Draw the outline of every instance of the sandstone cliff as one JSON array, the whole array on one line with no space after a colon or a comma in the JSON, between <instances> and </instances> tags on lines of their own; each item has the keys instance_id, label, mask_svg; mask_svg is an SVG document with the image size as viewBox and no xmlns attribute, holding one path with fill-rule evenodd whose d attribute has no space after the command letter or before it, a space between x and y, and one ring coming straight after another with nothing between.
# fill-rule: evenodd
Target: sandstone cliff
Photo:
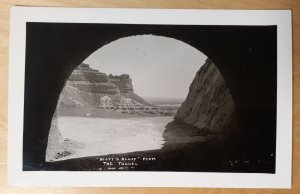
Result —
<instances>
[{"instance_id":1,"label":"sandstone cliff","mask_svg":"<svg viewBox=\"0 0 300 194\"><path fill-rule=\"evenodd\" d=\"M58 115L72 116L91 115L91 112L100 110L120 112L123 113L129 113L135 115L151 116L160 115L166 116L169 115L175 115L175 111L172 110L162 109L147 102L141 97L134 93L132 81L128 74L116 75L107 75L89 67L89 65L82 63L74 70L67 80L64 88L61 93L58 104Z\"/></svg>"},{"instance_id":2,"label":"sandstone cliff","mask_svg":"<svg viewBox=\"0 0 300 194\"><path fill-rule=\"evenodd\" d=\"M119 76L115 75L107 75L89 67L89 65L82 63L75 69L69 77L63 90L61 96L60 101L61 105L68 106L73 106L90 107L99 108L101 105L101 100L103 97L111 99L112 102L120 101L121 98L127 98L134 103L139 104L147 104L144 100L133 92L133 88L132 81L129 75L123 74Z\"/></svg>"},{"instance_id":3,"label":"sandstone cliff","mask_svg":"<svg viewBox=\"0 0 300 194\"><path fill-rule=\"evenodd\" d=\"M181 106L178 111L175 117L175 120L190 124L198 128L205 129L216 132L222 132L231 130L236 127L236 114L233 100L230 92L228 87L221 74L213 62L208 58L205 63L196 74L194 79L190 86L188 95L185 101Z\"/></svg>"},{"instance_id":4,"label":"sandstone cliff","mask_svg":"<svg viewBox=\"0 0 300 194\"><path fill-rule=\"evenodd\" d=\"M89 67L89 65L85 64L82 63L73 71L69 78L66 85L70 85L80 90L87 92L97 93L108 94L112 95L120 93L120 89L108 79L108 77L105 73L101 73L97 70L95 70Z\"/></svg>"},{"instance_id":5,"label":"sandstone cliff","mask_svg":"<svg viewBox=\"0 0 300 194\"><path fill-rule=\"evenodd\" d=\"M115 76L110 74L108 77L108 78L110 81L112 83L117 86L120 90L120 92L125 94L129 93L133 93L133 88L132 81L129 75L127 74L123 74L119 76Z\"/></svg>"}]
</instances>

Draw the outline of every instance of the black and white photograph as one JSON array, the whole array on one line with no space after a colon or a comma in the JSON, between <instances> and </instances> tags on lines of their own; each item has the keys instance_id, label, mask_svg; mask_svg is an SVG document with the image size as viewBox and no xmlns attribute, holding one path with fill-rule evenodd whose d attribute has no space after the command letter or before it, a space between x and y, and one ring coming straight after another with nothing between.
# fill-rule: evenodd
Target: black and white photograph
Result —
<instances>
[{"instance_id":1,"label":"black and white photograph","mask_svg":"<svg viewBox=\"0 0 300 194\"><path fill-rule=\"evenodd\" d=\"M122 170L165 171L239 172L275 172L276 118L276 57L276 26L182 26L158 25L89 24L27 23L26 46L24 132L23 147L23 170ZM40 128L38 135L30 132L36 127ZM35 166L34 161L40 162Z\"/></svg>"},{"instance_id":2,"label":"black and white photograph","mask_svg":"<svg viewBox=\"0 0 300 194\"><path fill-rule=\"evenodd\" d=\"M25 21L24 26L24 88L22 113L23 117L21 147L21 172L71 172L75 171L117 173L132 171L139 173L148 172L181 172L230 174L259 174L270 176L278 174L278 155L278 135L286 130L287 138L291 129L279 129L280 124L278 118L281 96L282 79L278 77L282 59L279 50L279 37L278 24L270 22L269 24L227 24L221 22L208 24L175 23L131 22L84 22L80 20L52 21L38 21ZM290 99L286 98L287 102L282 102L289 106Z\"/></svg>"}]
</instances>

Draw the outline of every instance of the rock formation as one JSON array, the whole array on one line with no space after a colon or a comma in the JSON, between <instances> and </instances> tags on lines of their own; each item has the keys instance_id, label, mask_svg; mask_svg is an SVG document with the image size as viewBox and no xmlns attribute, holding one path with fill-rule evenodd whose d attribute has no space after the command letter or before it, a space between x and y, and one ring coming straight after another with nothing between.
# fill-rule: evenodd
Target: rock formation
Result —
<instances>
[{"instance_id":1,"label":"rock formation","mask_svg":"<svg viewBox=\"0 0 300 194\"><path fill-rule=\"evenodd\" d=\"M185 101L181 106L178 111L175 117L175 120L190 124L198 128L205 129L216 132L222 132L226 131L231 130L236 127L236 114L233 100L229 89L226 83L221 74L213 62L208 58L205 63L196 74L194 79L190 86L188 95Z\"/></svg>"},{"instance_id":2,"label":"rock formation","mask_svg":"<svg viewBox=\"0 0 300 194\"><path fill-rule=\"evenodd\" d=\"M119 76L115 76L111 74L108 77L111 83L112 83L118 87L120 91L120 93L127 94L129 93L133 93L133 88L132 81L129 75L127 74L123 74Z\"/></svg>"},{"instance_id":3,"label":"rock formation","mask_svg":"<svg viewBox=\"0 0 300 194\"><path fill-rule=\"evenodd\" d=\"M72 116L77 115L90 115L91 110L100 109L108 111L115 111L123 113L128 113L137 115L160 116L176 115L174 110L162 109L147 102L141 97L134 93L132 81L128 74L116 75L107 75L89 67L89 65L82 63L74 70L67 80L64 88L61 93L58 104L58 115L68 115ZM84 114L79 112L87 112Z\"/></svg>"},{"instance_id":4,"label":"rock formation","mask_svg":"<svg viewBox=\"0 0 300 194\"><path fill-rule=\"evenodd\" d=\"M108 77L105 73L101 73L97 70L95 70L89 67L89 65L81 63L74 71L73 71L68 80L66 84L74 87L82 91L96 93L108 94L112 95L120 93L120 89L108 79Z\"/></svg>"},{"instance_id":5,"label":"rock formation","mask_svg":"<svg viewBox=\"0 0 300 194\"><path fill-rule=\"evenodd\" d=\"M133 99L132 103L133 102L138 103L147 103L140 97L134 97L137 96L133 91L133 88L131 79L128 74L123 74L119 76L107 75L89 67L89 65L82 63L75 69L69 77L63 90L60 101L62 105L69 106L79 106L99 108L101 105L101 99L105 96L112 99L113 101L117 101L121 96Z\"/></svg>"}]
</instances>

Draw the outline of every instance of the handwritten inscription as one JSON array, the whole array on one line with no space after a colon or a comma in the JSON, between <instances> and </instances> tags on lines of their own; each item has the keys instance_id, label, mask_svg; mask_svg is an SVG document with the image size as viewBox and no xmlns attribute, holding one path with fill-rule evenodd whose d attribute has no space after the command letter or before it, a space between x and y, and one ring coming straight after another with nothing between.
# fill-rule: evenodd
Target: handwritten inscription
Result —
<instances>
[{"instance_id":1,"label":"handwritten inscription","mask_svg":"<svg viewBox=\"0 0 300 194\"><path fill-rule=\"evenodd\" d=\"M143 164L143 163L147 162L147 163L156 161L158 159L155 157L97 157L97 159L103 166L104 167L98 169L101 170L130 170L134 169L138 166Z\"/></svg>"}]
</instances>

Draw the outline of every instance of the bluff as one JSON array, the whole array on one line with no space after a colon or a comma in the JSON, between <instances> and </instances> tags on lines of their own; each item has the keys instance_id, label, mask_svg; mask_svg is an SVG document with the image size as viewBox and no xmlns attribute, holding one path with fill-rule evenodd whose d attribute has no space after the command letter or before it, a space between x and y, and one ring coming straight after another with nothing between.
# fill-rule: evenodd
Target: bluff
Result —
<instances>
[{"instance_id":1,"label":"bluff","mask_svg":"<svg viewBox=\"0 0 300 194\"><path fill-rule=\"evenodd\" d=\"M109 81L119 88L121 94L122 93L126 94L129 93L133 93L133 88L132 81L129 75L127 74L123 74L119 76L114 75L110 74L108 77Z\"/></svg>"},{"instance_id":2,"label":"bluff","mask_svg":"<svg viewBox=\"0 0 300 194\"><path fill-rule=\"evenodd\" d=\"M102 94L113 95L120 94L128 96L134 96L132 81L129 75L127 74L118 75L114 75L110 74L109 76L104 73L102 73L97 70L90 68L88 64L82 63L75 69L69 77L66 83L66 86L71 86L76 88L82 91Z\"/></svg>"},{"instance_id":3,"label":"bluff","mask_svg":"<svg viewBox=\"0 0 300 194\"><path fill-rule=\"evenodd\" d=\"M97 108L112 109L116 109L121 106L125 106L132 109L132 106L143 106L141 105L152 106L148 103L142 98L134 93L132 81L128 74L116 75L108 75L92 68L87 64L82 63L75 69L69 77L61 94L58 105L60 111L58 112L59 114L63 111L75 111L69 108L83 107L81 108Z\"/></svg>"},{"instance_id":4,"label":"bluff","mask_svg":"<svg viewBox=\"0 0 300 194\"><path fill-rule=\"evenodd\" d=\"M201 129L206 129L210 131L217 132L222 132L226 131L231 130L236 127L236 113L234 103L229 89L227 85L220 72L215 65L210 59L207 59L204 65L200 68L190 86L188 96L179 109L175 117L175 121L180 121L184 123L189 124Z\"/></svg>"}]
</instances>

